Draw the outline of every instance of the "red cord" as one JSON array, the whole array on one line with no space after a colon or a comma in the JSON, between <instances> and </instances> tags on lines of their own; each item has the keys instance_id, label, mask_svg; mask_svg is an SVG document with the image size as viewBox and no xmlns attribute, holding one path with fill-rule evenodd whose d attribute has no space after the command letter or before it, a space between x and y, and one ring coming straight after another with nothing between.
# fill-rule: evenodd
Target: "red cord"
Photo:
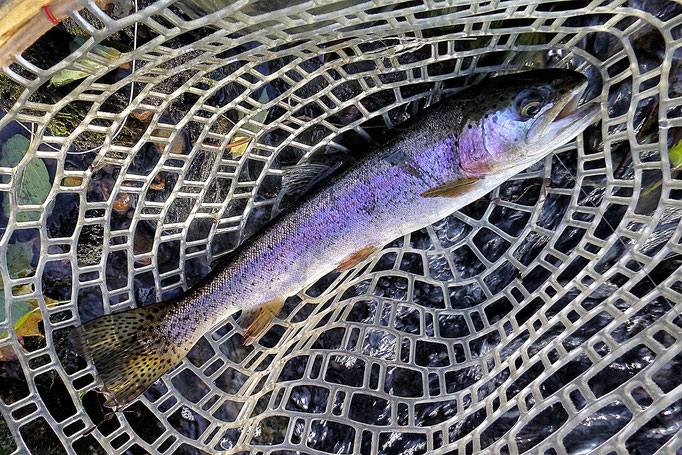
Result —
<instances>
[{"instance_id":1,"label":"red cord","mask_svg":"<svg viewBox=\"0 0 682 455\"><path fill-rule=\"evenodd\" d=\"M47 6L43 6L42 8L45 12L48 18L55 26L58 25L59 25L59 21L56 19L48 8Z\"/></svg>"}]
</instances>

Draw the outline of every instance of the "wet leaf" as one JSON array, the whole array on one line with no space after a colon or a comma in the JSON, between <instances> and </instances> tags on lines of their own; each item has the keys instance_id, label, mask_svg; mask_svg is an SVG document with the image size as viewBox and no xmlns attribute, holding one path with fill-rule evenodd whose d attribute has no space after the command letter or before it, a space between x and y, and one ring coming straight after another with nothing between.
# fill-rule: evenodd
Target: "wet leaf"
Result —
<instances>
[{"instance_id":1,"label":"wet leaf","mask_svg":"<svg viewBox=\"0 0 682 455\"><path fill-rule=\"evenodd\" d=\"M16 134L7 140L2 149L2 155L0 158L0 166L12 168L19 164L29 147L30 143L29 139L20 134Z\"/></svg>"},{"instance_id":2,"label":"wet leaf","mask_svg":"<svg viewBox=\"0 0 682 455\"><path fill-rule=\"evenodd\" d=\"M77 187L81 185L84 178L80 177L64 177L62 181L62 186Z\"/></svg>"},{"instance_id":3,"label":"wet leaf","mask_svg":"<svg viewBox=\"0 0 682 455\"><path fill-rule=\"evenodd\" d=\"M31 299L25 302L21 302L23 305L17 308L18 315L23 313L23 315L13 324L16 335L24 337L29 336L37 336L44 337L44 335L39 328L39 323L43 321L42 315L38 303L35 299ZM61 303L65 303L68 301L56 301L47 297L43 297L48 308ZM15 317L15 307L13 307L13 321Z\"/></svg>"},{"instance_id":4,"label":"wet leaf","mask_svg":"<svg viewBox=\"0 0 682 455\"><path fill-rule=\"evenodd\" d=\"M261 124L264 123L269 113L269 109L263 109L256 114L252 116L250 120L257 122ZM266 104L270 101L270 97L267 89L263 89L261 94L259 97L258 102L262 104ZM252 132L257 133L261 127L259 125L255 125L248 123L244 125L244 128Z\"/></svg>"},{"instance_id":5,"label":"wet leaf","mask_svg":"<svg viewBox=\"0 0 682 455\"><path fill-rule=\"evenodd\" d=\"M178 134L172 142L170 148L170 153L177 154L182 154L185 150L185 145L184 136L180 134Z\"/></svg>"},{"instance_id":6,"label":"wet leaf","mask_svg":"<svg viewBox=\"0 0 682 455\"><path fill-rule=\"evenodd\" d=\"M670 162L674 170L682 169L682 139L669 150L669 156Z\"/></svg>"},{"instance_id":7,"label":"wet leaf","mask_svg":"<svg viewBox=\"0 0 682 455\"><path fill-rule=\"evenodd\" d=\"M548 41L547 35L543 33L521 33L516 40L516 45L531 45L546 44Z\"/></svg>"},{"instance_id":8,"label":"wet leaf","mask_svg":"<svg viewBox=\"0 0 682 455\"><path fill-rule=\"evenodd\" d=\"M39 158L33 158L16 178L15 186L17 199L17 203L21 205L35 205L42 204L46 199L51 189L51 185L47 169L43 160ZM3 147L3 153L0 159L0 166L7 167L15 167L21 160L28 150L30 143L28 139L21 135L17 134L9 139ZM29 221L31 218L29 214L23 213L19 213L17 217L17 221ZM10 204L3 204L3 210L5 214L9 219L11 208ZM47 214L51 213L52 207L47 207Z\"/></svg>"},{"instance_id":9,"label":"wet leaf","mask_svg":"<svg viewBox=\"0 0 682 455\"><path fill-rule=\"evenodd\" d=\"M170 153L177 154L182 154L185 150L185 145L184 134L177 134L173 140L170 145ZM157 129L152 132L152 136L157 136L165 138L169 138L171 134L170 130ZM154 143L158 150L163 151L166 145L162 143L158 143Z\"/></svg>"},{"instance_id":10,"label":"wet leaf","mask_svg":"<svg viewBox=\"0 0 682 455\"><path fill-rule=\"evenodd\" d=\"M82 71L66 69L63 69L52 77L50 80L51 84L56 87L60 87L86 77L90 74Z\"/></svg>"},{"instance_id":11,"label":"wet leaf","mask_svg":"<svg viewBox=\"0 0 682 455\"><path fill-rule=\"evenodd\" d=\"M17 336L44 336L39 329L39 323L42 322L42 316L39 308L34 308L23 315L14 325L14 329Z\"/></svg>"},{"instance_id":12,"label":"wet leaf","mask_svg":"<svg viewBox=\"0 0 682 455\"><path fill-rule=\"evenodd\" d=\"M121 212L126 212L132 205L133 199L129 193L124 192L120 192L117 196L113 203L114 210Z\"/></svg>"},{"instance_id":13,"label":"wet leaf","mask_svg":"<svg viewBox=\"0 0 682 455\"><path fill-rule=\"evenodd\" d=\"M10 322L15 328L22 323L22 319L28 319L27 315L37 307L37 301L30 299L32 300L12 302ZM0 320L5 320L6 316L5 311L5 299L2 279L0 277ZM14 289L14 294L17 295L30 294L33 290L32 285L28 284ZM7 330L2 330L0 333L0 339L8 336ZM4 356L0 351L0 361L12 360ZM21 333L17 333L17 335L26 336Z\"/></svg>"},{"instance_id":14,"label":"wet leaf","mask_svg":"<svg viewBox=\"0 0 682 455\"><path fill-rule=\"evenodd\" d=\"M164 138L169 138L172 132L170 130L166 129L156 129L152 131L152 136L156 136ZM163 149L163 146L161 146L160 149Z\"/></svg>"},{"instance_id":15,"label":"wet leaf","mask_svg":"<svg viewBox=\"0 0 682 455\"><path fill-rule=\"evenodd\" d=\"M3 283L2 278L0 278L0 289L2 290L0 293L0 320L4 320L5 316L5 303ZM30 284L27 284L19 287L15 287L14 291L15 295L22 295L31 293L34 290ZM22 313L18 317L14 318L17 319L24 315Z\"/></svg>"},{"instance_id":16,"label":"wet leaf","mask_svg":"<svg viewBox=\"0 0 682 455\"><path fill-rule=\"evenodd\" d=\"M49 297L45 296L43 298L47 306L50 307L53 305L68 303L71 301L69 300L55 300Z\"/></svg>"},{"instance_id":17,"label":"wet leaf","mask_svg":"<svg viewBox=\"0 0 682 455\"><path fill-rule=\"evenodd\" d=\"M33 256L33 241L29 242L21 242L8 244L6 251L6 261L9 273L12 278L18 278L25 277L28 273L28 272L33 270L31 263Z\"/></svg>"},{"instance_id":18,"label":"wet leaf","mask_svg":"<svg viewBox=\"0 0 682 455\"><path fill-rule=\"evenodd\" d=\"M12 294L15 296L20 296L29 294L33 292L33 288L32 284L23 284L25 285L20 285L12 287Z\"/></svg>"},{"instance_id":19,"label":"wet leaf","mask_svg":"<svg viewBox=\"0 0 682 455\"><path fill-rule=\"evenodd\" d=\"M131 2L127 0L95 0L95 2L98 6L109 14L116 19L127 16L131 10Z\"/></svg>"},{"instance_id":20,"label":"wet leaf","mask_svg":"<svg viewBox=\"0 0 682 455\"><path fill-rule=\"evenodd\" d=\"M36 205L44 203L52 187L47 169L43 160L39 158L33 158L28 164L19 178L17 184L17 202L21 205ZM17 221L27 221L28 217L23 213L19 213L17 217ZM46 211L51 212L51 206Z\"/></svg>"},{"instance_id":21,"label":"wet leaf","mask_svg":"<svg viewBox=\"0 0 682 455\"><path fill-rule=\"evenodd\" d=\"M12 302L11 307L10 323L16 327L23 318L37 307L37 301L33 300L26 301L20 301Z\"/></svg>"},{"instance_id":22,"label":"wet leaf","mask_svg":"<svg viewBox=\"0 0 682 455\"><path fill-rule=\"evenodd\" d=\"M54 75L50 80L51 84L57 87L61 87L70 83L86 77L91 73L78 70L70 69L63 69ZM90 52L109 60L114 60L119 58L123 54L118 49L100 44L97 44ZM106 66L89 59L79 59L79 63L91 69L95 72ZM73 51L80 47L85 41L85 37L76 37L69 47Z\"/></svg>"},{"instance_id":23,"label":"wet leaf","mask_svg":"<svg viewBox=\"0 0 682 455\"><path fill-rule=\"evenodd\" d=\"M165 179L161 172L155 176L149 187L154 190L163 190L165 187Z\"/></svg>"},{"instance_id":24,"label":"wet leaf","mask_svg":"<svg viewBox=\"0 0 682 455\"><path fill-rule=\"evenodd\" d=\"M670 148L669 153L669 158L672 168L672 172L676 173L682 169L682 138L677 144ZM640 198L646 198L652 194L656 194L656 201L658 201L659 194L655 192L661 187L663 182L659 179L649 185L643 184L643 189Z\"/></svg>"},{"instance_id":25,"label":"wet leaf","mask_svg":"<svg viewBox=\"0 0 682 455\"><path fill-rule=\"evenodd\" d=\"M153 114L153 112L148 110L140 109L136 109L132 111L131 115L138 120L143 122L148 120Z\"/></svg>"},{"instance_id":26,"label":"wet leaf","mask_svg":"<svg viewBox=\"0 0 682 455\"><path fill-rule=\"evenodd\" d=\"M231 143L226 146L230 151L233 158L237 158L243 155L251 139L252 138L246 137L242 137L236 136Z\"/></svg>"}]
</instances>

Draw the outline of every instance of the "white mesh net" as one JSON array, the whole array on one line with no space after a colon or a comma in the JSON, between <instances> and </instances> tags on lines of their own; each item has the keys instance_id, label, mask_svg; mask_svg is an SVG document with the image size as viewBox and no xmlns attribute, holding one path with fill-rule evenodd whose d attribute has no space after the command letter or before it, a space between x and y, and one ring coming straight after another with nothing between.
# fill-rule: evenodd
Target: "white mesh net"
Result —
<instances>
[{"instance_id":1,"label":"white mesh net","mask_svg":"<svg viewBox=\"0 0 682 455\"><path fill-rule=\"evenodd\" d=\"M219 10L208 1L164 1L148 4L87 5L15 59L2 77L0 188L3 208L0 270L4 287L4 312L0 324L1 453L72 453L187 454L202 453L492 453L675 453L682 444L682 343L680 239L682 144L682 5L662 0L541 2L527 1L238 1ZM233 249L281 209L281 169L285 166L362 152L366 141L456 89L474 83L488 73L546 66L569 67L586 73L590 80L589 96L602 100L602 119L573 142L479 201L429 227L396 240L373 259L346 273L331 275L288 301L272 328L252 347L243 347L240 329L231 318L205 336L184 360L124 412L107 416L96 388L96 372L64 346L68 329L95 316L174 296L206 274L209 262Z\"/></svg>"}]
</instances>

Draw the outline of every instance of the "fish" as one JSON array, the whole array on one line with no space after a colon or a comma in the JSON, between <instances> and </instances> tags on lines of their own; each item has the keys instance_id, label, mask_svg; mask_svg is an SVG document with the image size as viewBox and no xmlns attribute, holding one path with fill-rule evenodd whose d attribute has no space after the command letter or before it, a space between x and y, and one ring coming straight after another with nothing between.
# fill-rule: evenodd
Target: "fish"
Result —
<instances>
[{"instance_id":1,"label":"fish","mask_svg":"<svg viewBox=\"0 0 682 455\"><path fill-rule=\"evenodd\" d=\"M579 72L562 69L543 69L497 76L461 91L423 110L377 140L374 147L358 162L322 183L296 204L242 244L193 288L173 299L99 317L74 328L69 334L74 350L94 366L99 376L98 387L106 398L105 406L121 409L181 360L204 334L222 320L241 310L240 325L244 326L245 343L253 342L267 329L286 299L331 272L347 270L359 264L394 239L429 225L483 196L508 179L574 138L597 119L602 110L601 103L595 100L578 105L587 85L587 78Z\"/></svg>"}]
</instances>

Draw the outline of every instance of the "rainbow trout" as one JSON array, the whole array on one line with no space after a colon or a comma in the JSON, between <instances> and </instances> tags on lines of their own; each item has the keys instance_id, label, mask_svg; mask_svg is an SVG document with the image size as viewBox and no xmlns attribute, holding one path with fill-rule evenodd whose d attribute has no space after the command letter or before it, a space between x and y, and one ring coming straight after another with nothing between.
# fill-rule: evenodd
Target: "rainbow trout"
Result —
<instances>
[{"instance_id":1,"label":"rainbow trout","mask_svg":"<svg viewBox=\"0 0 682 455\"><path fill-rule=\"evenodd\" d=\"M597 119L601 106L594 102L577 107L587 82L583 75L569 70L549 69L501 76L467 89L424 110L387 135L381 143L361 161L308 196L293 210L283 215L242 245L193 289L175 299L100 317L73 329L71 338L76 350L96 367L101 380L100 388L107 398L106 406L122 406L132 401L163 374L179 362L202 335L229 315L242 310L241 322L245 321L245 342L250 342L266 329L286 299L330 272L349 269L395 238L433 223L489 192L506 180L572 139Z\"/></svg>"}]
</instances>

